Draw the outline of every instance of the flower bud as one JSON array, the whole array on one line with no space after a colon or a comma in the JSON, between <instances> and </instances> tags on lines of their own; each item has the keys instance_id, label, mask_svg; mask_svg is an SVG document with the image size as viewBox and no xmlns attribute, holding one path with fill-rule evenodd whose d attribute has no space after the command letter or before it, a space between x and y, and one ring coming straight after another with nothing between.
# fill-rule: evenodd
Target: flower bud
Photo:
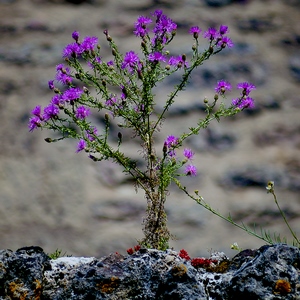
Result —
<instances>
[{"instance_id":1,"label":"flower bud","mask_svg":"<svg viewBox=\"0 0 300 300\"><path fill-rule=\"evenodd\" d=\"M118 138L121 143L122 141L122 133L120 132L118 132Z\"/></svg>"},{"instance_id":2,"label":"flower bud","mask_svg":"<svg viewBox=\"0 0 300 300\"><path fill-rule=\"evenodd\" d=\"M54 141L50 138L45 138L44 140L48 143L50 143Z\"/></svg>"},{"instance_id":3,"label":"flower bud","mask_svg":"<svg viewBox=\"0 0 300 300\"><path fill-rule=\"evenodd\" d=\"M89 92L88 88L84 86L83 89L83 90L85 94L89 94Z\"/></svg>"},{"instance_id":4,"label":"flower bud","mask_svg":"<svg viewBox=\"0 0 300 300\"><path fill-rule=\"evenodd\" d=\"M105 113L105 121L108 122L109 120L109 114L107 113Z\"/></svg>"},{"instance_id":5,"label":"flower bud","mask_svg":"<svg viewBox=\"0 0 300 300\"><path fill-rule=\"evenodd\" d=\"M185 63L186 59L186 54L182 54L182 59Z\"/></svg>"},{"instance_id":6,"label":"flower bud","mask_svg":"<svg viewBox=\"0 0 300 300\"><path fill-rule=\"evenodd\" d=\"M166 141L163 146L163 152L165 156L166 154L168 149Z\"/></svg>"}]
</instances>

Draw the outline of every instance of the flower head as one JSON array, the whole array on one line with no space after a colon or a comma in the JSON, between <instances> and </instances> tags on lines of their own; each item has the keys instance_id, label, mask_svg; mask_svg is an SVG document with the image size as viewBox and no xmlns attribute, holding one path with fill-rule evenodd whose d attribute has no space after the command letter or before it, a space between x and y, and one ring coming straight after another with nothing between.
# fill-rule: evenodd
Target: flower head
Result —
<instances>
[{"instance_id":1,"label":"flower head","mask_svg":"<svg viewBox=\"0 0 300 300\"><path fill-rule=\"evenodd\" d=\"M72 34L72 37L77 43L79 39L79 32L78 31L74 31Z\"/></svg>"},{"instance_id":2,"label":"flower head","mask_svg":"<svg viewBox=\"0 0 300 300\"><path fill-rule=\"evenodd\" d=\"M35 107L31 112L33 115L38 117L41 118L41 106L39 105Z\"/></svg>"},{"instance_id":3,"label":"flower head","mask_svg":"<svg viewBox=\"0 0 300 300\"><path fill-rule=\"evenodd\" d=\"M75 114L76 118L79 119L83 119L90 115L90 109L87 107L83 106L79 106L76 111Z\"/></svg>"},{"instance_id":4,"label":"flower head","mask_svg":"<svg viewBox=\"0 0 300 300\"><path fill-rule=\"evenodd\" d=\"M231 89L232 88L230 83L224 80L219 80L221 81L218 81L217 87L215 89L216 93L221 94L219 95L223 95L227 89L229 92Z\"/></svg>"},{"instance_id":5,"label":"flower head","mask_svg":"<svg viewBox=\"0 0 300 300\"><path fill-rule=\"evenodd\" d=\"M96 127L91 127L90 129L86 131L87 136L90 141L94 141L95 140L95 136L99 135L98 134L98 131Z\"/></svg>"},{"instance_id":6,"label":"flower head","mask_svg":"<svg viewBox=\"0 0 300 300\"><path fill-rule=\"evenodd\" d=\"M72 77L70 75L70 69L68 67L64 67L64 65L63 64L59 64L56 68L57 71L56 74L55 78L57 81L62 83L68 85L72 83Z\"/></svg>"},{"instance_id":7,"label":"flower head","mask_svg":"<svg viewBox=\"0 0 300 300\"><path fill-rule=\"evenodd\" d=\"M92 37L88 36L84 38L80 46L82 52L87 51L94 51L94 49L98 42L98 38L96 37Z\"/></svg>"},{"instance_id":8,"label":"flower head","mask_svg":"<svg viewBox=\"0 0 300 300\"><path fill-rule=\"evenodd\" d=\"M53 90L55 88L54 84L54 80L49 80L48 82L48 86L50 90Z\"/></svg>"},{"instance_id":9,"label":"flower head","mask_svg":"<svg viewBox=\"0 0 300 300\"><path fill-rule=\"evenodd\" d=\"M248 96L249 95L251 91L256 89L255 85L252 84L247 82L241 82L243 83L238 83L237 86L238 89L242 89L243 91L242 90L242 95Z\"/></svg>"},{"instance_id":10,"label":"flower head","mask_svg":"<svg viewBox=\"0 0 300 300\"><path fill-rule=\"evenodd\" d=\"M194 154L194 152L190 149L185 148L183 152L183 153L186 158L191 160L193 158Z\"/></svg>"},{"instance_id":11,"label":"flower head","mask_svg":"<svg viewBox=\"0 0 300 300\"><path fill-rule=\"evenodd\" d=\"M69 101L79 99L83 92L84 91L79 88L78 87L74 88L73 88L74 87L70 88L63 93L62 97L61 97L63 101Z\"/></svg>"},{"instance_id":12,"label":"flower head","mask_svg":"<svg viewBox=\"0 0 300 300\"><path fill-rule=\"evenodd\" d=\"M124 69L126 68L129 72L133 72L134 70L138 65L140 61L138 56L134 51L130 51L126 53L122 65L121 63L121 68Z\"/></svg>"},{"instance_id":13,"label":"flower head","mask_svg":"<svg viewBox=\"0 0 300 300\"><path fill-rule=\"evenodd\" d=\"M51 103L46 107L44 109L43 119L46 121L47 121L52 118L55 118L59 113L59 109L55 104Z\"/></svg>"},{"instance_id":14,"label":"flower head","mask_svg":"<svg viewBox=\"0 0 300 300\"><path fill-rule=\"evenodd\" d=\"M41 121L41 119L39 117L35 116L33 117L31 117L28 124L29 131L31 132L39 127L41 127L42 126Z\"/></svg>"},{"instance_id":15,"label":"flower head","mask_svg":"<svg viewBox=\"0 0 300 300\"><path fill-rule=\"evenodd\" d=\"M176 137L172 135L170 135L170 137L169 135L165 141L166 146L169 148L175 147L178 143L179 142L179 138Z\"/></svg>"},{"instance_id":16,"label":"flower head","mask_svg":"<svg viewBox=\"0 0 300 300\"><path fill-rule=\"evenodd\" d=\"M140 16L135 23L135 27L134 34L137 36L143 37L148 34L147 25L153 22L152 21L150 18L142 16Z\"/></svg>"},{"instance_id":17,"label":"flower head","mask_svg":"<svg viewBox=\"0 0 300 300\"><path fill-rule=\"evenodd\" d=\"M170 57L169 62L168 60L169 65L174 66L180 68L183 66L188 67L188 62L183 59L182 55L181 55L174 57L175 56Z\"/></svg>"},{"instance_id":18,"label":"flower head","mask_svg":"<svg viewBox=\"0 0 300 300\"><path fill-rule=\"evenodd\" d=\"M166 44L177 28L177 24L172 21L172 19L168 18L166 15L162 14L162 11L158 10L154 13L157 17L156 24L153 30L155 36L152 40L152 44L155 46L158 44Z\"/></svg>"},{"instance_id":19,"label":"flower head","mask_svg":"<svg viewBox=\"0 0 300 300\"><path fill-rule=\"evenodd\" d=\"M213 28L209 28L208 30L203 33L203 37L209 39L211 41L215 39L219 36L219 31L218 33L217 29Z\"/></svg>"},{"instance_id":20,"label":"flower head","mask_svg":"<svg viewBox=\"0 0 300 300\"><path fill-rule=\"evenodd\" d=\"M79 152L85 149L86 147L86 142L82 139L80 139L78 143L76 152L78 153Z\"/></svg>"},{"instance_id":21,"label":"flower head","mask_svg":"<svg viewBox=\"0 0 300 300\"><path fill-rule=\"evenodd\" d=\"M190 28L189 33L192 34L195 39L197 39L201 31L201 30L198 26L194 26Z\"/></svg>"},{"instance_id":22,"label":"flower head","mask_svg":"<svg viewBox=\"0 0 300 300\"><path fill-rule=\"evenodd\" d=\"M228 26L224 25L220 25L219 33L222 35L227 34L225 33L229 32Z\"/></svg>"},{"instance_id":23,"label":"flower head","mask_svg":"<svg viewBox=\"0 0 300 300\"><path fill-rule=\"evenodd\" d=\"M148 56L149 61L153 62L157 62L161 61L165 62L166 61L166 57L160 52L153 52L155 53L150 53Z\"/></svg>"},{"instance_id":24,"label":"flower head","mask_svg":"<svg viewBox=\"0 0 300 300\"><path fill-rule=\"evenodd\" d=\"M232 48L234 45L234 44L230 38L226 36L225 36L223 37L222 37L218 43L218 47L219 46L223 48L228 47L228 48Z\"/></svg>"},{"instance_id":25,"label":"flower head","mask_svg":"<svg viewBox=\"0 0 300 300\"><path fill-rule=\"evenodd\" d=\"M63 53L62 53L64 58L74 58L81 55L82 54L82 50L78 43L74 42L74 43L69 44L63 49Z\"/></svg>"},{"instance_id":26,"label":"flower head","mask_svg":"<svg viewBox=\"0 0 300 300\"><path fill-rule=\"evenodd\" d=\"M185 174L188 176L196 176L197 174L197 170L195 166L193 165L187 165L185 169Z\"/></svg>"},{"instance_id":27,"label":"flower head","mask_svg":"<svg viewBox=\"0 0 300 300\"><path fill-rule=\"evenodd\" d=\"M254 101L251 97L247 96L245 96L240 98L234 99L232 101L232 105L242 110L242 109L249 108L254 108Z\"/></svg>"}]
</instances>

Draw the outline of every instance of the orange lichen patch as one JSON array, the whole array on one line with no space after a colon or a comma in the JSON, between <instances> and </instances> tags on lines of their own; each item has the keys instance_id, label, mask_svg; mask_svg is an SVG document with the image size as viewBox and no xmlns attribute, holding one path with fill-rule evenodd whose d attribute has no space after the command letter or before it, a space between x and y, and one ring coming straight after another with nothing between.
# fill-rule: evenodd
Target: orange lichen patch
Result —
<instances>
[{"instance_id":1,"label":"orange lichen patch","mask_svg":"<svg viewBox=\"0 0 300 300\"><path fill-rule=\"evenodd\" d=\"M117 277L111 277L108 281L108 282L106 281L102 283L99 283L98 285L102 293L108 293L106 294L112 293L117 286L118 286L119 282L119 278Z\"/></svg>"},{"instance_id":2,"label":"orange lichen patch","mask_svg":"<svg viewBox=\"0 0 300 300\"><path fill-rule=\"evenodd\" d=\"M276 283L273 291L275 295L276 294L283 294L281 295L287 294L291 292L291 287L290 283L286 280L282 279L278 279Z\"/></svg>"},{"instance_id":3,"label":"orange lichen patch","mask_svg":"<svg viewBox=\"0 0 300 300\"><path fill-rule=\"evenodd\" d=\"M187 273L187 267L183 264L179 264L181 265L177 265L173 267L171 271L173 276L177 277L181 277Z\"/></svg>"},{"instance_id":4,"label":"orange lichen patch","mask_svg":"<svg viewBox=\"0 0 300 300\"><path fill-rule=\"evenodd\" d=\"M35 300L39 300L41 298L42 292L42 285L40 281L36 279L34 282L35 286L34 294L34 298Z\"/></svg>"},{"instance_id":5,"label":"orange lichen patch","mask_svg":"<svg viewBox=\"0 0 300 300\"><path fill-rule=\"evenodd\" d=\"M18 282L20 283L14 282L10 282L8 286L8 288L7 295L11 298L9 299L16 300L25 300L27 296L28 292L28 291L24 286L23 282Z\"/></svg>"},{"instance_id":6,"label":"orange lichen patch","mask_svg":"<svg viewBox=\"0 0 300 300\"><path fill-rule=\"evenodd\" d=\"M223 273L227 272L230 265L230 262L228 260L224 260L220 262L216 265L212 265L206 268L206 269L208 272L217 273Z\"/></svg>"}]
</instances>

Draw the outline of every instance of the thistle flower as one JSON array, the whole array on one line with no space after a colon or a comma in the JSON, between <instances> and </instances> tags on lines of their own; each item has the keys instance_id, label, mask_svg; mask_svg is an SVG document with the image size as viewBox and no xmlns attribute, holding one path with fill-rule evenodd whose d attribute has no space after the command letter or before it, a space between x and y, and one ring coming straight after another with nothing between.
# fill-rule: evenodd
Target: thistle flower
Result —
<instances>
[{"instance_id":1,"label":"thistle flower","mask_svg":"<svg viewBox=\"0 0 300 300\"><path fill-rule=\"evenodd\" d=\"M223 95L227 89L229 92L231 89L232 88L230 83L224 80L220 80L219 82L218 80L217 87L216 86L215 90L218 94Z\"/></svg>"},{"instance_id":2,"label":"thistle flower","mask_svg":"<svg viewBox=\"0 0 300 300\"><path fill-rule=\"evenodd\" d=\"M76 153L77 153L85 149L86 147L86 142L82 139L80 139L78 143Z\"/></svg>"},{"instance_id":3,"label":"thistle flower","mask_svg":"<svg viewBox=\"0 0 300 300\"><path fill-rule=\"evenodd\" d=\"M197 170L195 166L191 165L187 165L185 169L185 174L188 176L196 176L197 174Z\"/></svg>"}]
</instances>

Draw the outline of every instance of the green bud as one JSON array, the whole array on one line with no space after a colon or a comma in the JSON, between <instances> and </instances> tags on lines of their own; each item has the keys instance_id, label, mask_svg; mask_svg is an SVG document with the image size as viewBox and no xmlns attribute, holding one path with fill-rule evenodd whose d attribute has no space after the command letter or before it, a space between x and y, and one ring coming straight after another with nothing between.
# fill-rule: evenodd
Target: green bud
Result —
<instances>
[{"instance_id":1,"label":"green bud","mask_svg":"<svg viewBox=\"0 0 300 300\"><path fill-rule=\"evenodd\" d=\"M50 138L45 138L44 140L48 143L50 143L54 141Z\"/></svg>"},{"instance_id":2,"label":"green bud","mask_svg":"<svg viewBox=\"0 0 300 300\"><path fill-rule=\"evenodd\" d=\"M120 141L121 143L122 139L122 133L120 132L118 132L118 138Z\"/></svg>"}]
</instances>

